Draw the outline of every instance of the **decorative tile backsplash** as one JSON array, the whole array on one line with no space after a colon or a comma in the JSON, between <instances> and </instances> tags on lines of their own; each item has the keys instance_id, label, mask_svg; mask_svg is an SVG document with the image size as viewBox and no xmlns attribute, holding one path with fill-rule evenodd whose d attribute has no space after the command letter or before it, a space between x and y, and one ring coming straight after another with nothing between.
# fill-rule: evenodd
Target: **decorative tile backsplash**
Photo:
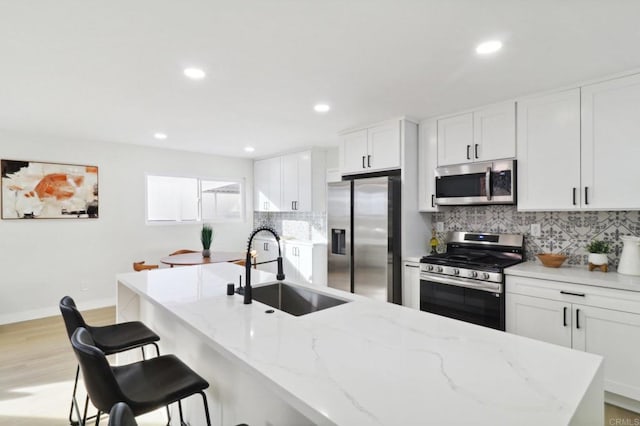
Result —
<instances>
[{"instance_id":1,"label":"decorative tile backsplash","mask_svg":"<svg viewBox=\"0 0 640 426\"><path fill-rule=\"evenodd\" d=\"M578 265L586 265L588 254L584 247L593 239L605 240L610 243L612 249L608 256L611 265L617 266L623 245L620 236L625 235L640 236L640 211L592 211L558 212L518 212L515 206L462 206L450 208L446 211L433 213L432 222L444 222L445 232L436 234L441 243L438 251L444 251L445 247L443 242L446 231L466 231L525 234L525 256L527 260L534 260L537 253L546 252L562 253L569 256L565 264ZM540 237L533 237L530 233L531 224L540 224L541 232Z\"/></svg>"},{"instance_id":2,"label":"decorative tile backsplash","mask_svg":"<svg viewBox=\"0 0 640 426\"><path fill-rule=\"evenodd\" d=\"M327 232L326 221L326 214L322 213L304 212L254 212L254 226L272 226L282 237L302 240L325 241Z\"/></svg>"}]
</instances>

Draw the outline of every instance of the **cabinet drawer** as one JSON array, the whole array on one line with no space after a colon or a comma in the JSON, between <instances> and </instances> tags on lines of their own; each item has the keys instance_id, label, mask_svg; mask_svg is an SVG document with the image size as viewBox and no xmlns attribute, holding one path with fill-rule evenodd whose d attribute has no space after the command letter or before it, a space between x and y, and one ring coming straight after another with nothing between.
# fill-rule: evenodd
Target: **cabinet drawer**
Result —
<instances>
[{"instance_id":1,"label":"cabinet drawer","mask_svg":"<svg viewBox=\"0 0 640 426\"><path fill-rule=\"evenodd\" d=\"M587 306L591 306L625 312L640 314L640 293L636 292L586 285L575 284L558 281L547 280L516 276L507 276L506 280L505 291L509 293L519 294L572 303L578 303Z\"/></svg>"}]
</instances>

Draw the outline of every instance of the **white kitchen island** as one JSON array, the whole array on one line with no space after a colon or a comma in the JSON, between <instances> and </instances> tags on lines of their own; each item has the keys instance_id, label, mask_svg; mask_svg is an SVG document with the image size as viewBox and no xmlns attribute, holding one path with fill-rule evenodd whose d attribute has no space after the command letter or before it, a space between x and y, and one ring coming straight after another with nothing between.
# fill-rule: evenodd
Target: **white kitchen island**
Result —
<instances>
[{"instance_id":1,"label":"white kitchen island","mask_svg":"<svg viewBox=\"0 0 640 426\"><path fill-rule=\"evenodd\" d=\"M226 296L226 283L237 281L244 269L231 263L155 270L117 275L117 313L119 321L141 319L161 336L160 348L163 353L174 353L210 382L211 388L207 391L214 425L231 425L244 422L250 425L474 425L602 425L604 421L604 401L601 357L390 304L375 301L329 288L316 288L321 292L350 300L348 303L299 317L282 312L265 313L270 307L259 302L244 306L242 295ZM200 398L187 403L187 419L192 426L204 424ZM273 281L273 274L252 270L252 283Z\"/></svg>"}]
</instances>

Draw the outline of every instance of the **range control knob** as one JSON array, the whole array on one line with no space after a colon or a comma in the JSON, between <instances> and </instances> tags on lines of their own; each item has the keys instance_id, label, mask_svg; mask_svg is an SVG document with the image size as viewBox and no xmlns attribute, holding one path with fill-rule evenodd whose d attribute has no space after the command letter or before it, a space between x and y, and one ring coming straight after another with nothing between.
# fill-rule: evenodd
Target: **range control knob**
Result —
<instances>
[{"instance_id":1,"label":"range control knob","mask_svg":"<svg viewBox=\"0 0 640 426\"><path fill-rule=\"evenodd\" d=\"M454 268L453 271L453 275L457 276L461 273L460 272L458 268Z\"/></svg>"},{"instance_id":2,"label":"range control knob","mask_svg":"<svg viewBox=\"0 0 640 426\"><path fill-rule=\"evenodd\" d=\"M488 272L487 274L486 272L482 274L482 279L487 280L491 277L490 276Z\"/></svg>"},{"instance_id":3,"label":"range control knob","mask_svg":"<svg viewBox=\"0 0 640 426\"><path fill-rule=\"evenodd\" d=\"M443 272L443 268L442 266L438 266L436 270L437 272L441 273Z\"/></svg>"},{"instance_id":4,"label":"range control knob","mask_svg":"<svg viewBox=\"0 0 640 426\"><path fill-rule=\"evenodd\" d=\"M428 271L433 271L434 267L433 265L428 265Z\"/></svg>"},{"instance_id":5,"label":"range control knob","mask_svg":"<svg viewBox=\"0 0 640 426\"><path fill-rule=\"evenodd\" d=\"M475 271L470 271L469 274L469 276L473 278L477 278L478 277L478 273Z\"/></svg>"}]
</instances>

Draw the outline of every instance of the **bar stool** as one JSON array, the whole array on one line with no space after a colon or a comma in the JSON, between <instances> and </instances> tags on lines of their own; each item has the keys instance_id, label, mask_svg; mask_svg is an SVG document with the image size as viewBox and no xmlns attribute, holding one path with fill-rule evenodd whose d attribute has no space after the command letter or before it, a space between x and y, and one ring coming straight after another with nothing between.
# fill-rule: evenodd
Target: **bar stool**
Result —
<instances>
[{"instance_id":1,"label":"bar stool","mask_svg":"<svg viewBox=\"0 0 640 426\"><path fill-rule=\"evenodd\" d=\"M89 332L84 327L80 327L72 334L71 343L82 371L87 391L92 402L99 410L95 420L97 426L102 413L109 413L118 402L125 402L130 408L133 415L137 416L176 402L178 403L181 425L184 425L181 400L197 393L202 396L207 426L211 425L207 400L203 390L209 387L209 383L192 370L174 355L165 355L121 366L110 366L104 353L96 346Z\"/></svg>"},{"instance_id":2,"label":"bar stool","mask_svg":"<svg viewBox=\"0 0 640 426\"><path fill-rule=\"evenodd\" d=\"M142 323L137 321L116 324L105 326L90 326L86 323L71 297L66 296L61 299L59 305L68 335L70 339L77 328L82 327L90 334L95 344L104 354L109 355L130 350L140 348L144 359L144 346L153 345L156 351L156 355L159 356L159 348L155 342L160 341L160 337ZM84 413L82 420L76 398L76 394L80 368L79 364L76 371L69 415L69 422L73 425L78 424L83 425L86 419L87 407L87 401L85 402ZM72 421L73 413L75 407L78 422Z\"/></svg>"}]
</instances>

